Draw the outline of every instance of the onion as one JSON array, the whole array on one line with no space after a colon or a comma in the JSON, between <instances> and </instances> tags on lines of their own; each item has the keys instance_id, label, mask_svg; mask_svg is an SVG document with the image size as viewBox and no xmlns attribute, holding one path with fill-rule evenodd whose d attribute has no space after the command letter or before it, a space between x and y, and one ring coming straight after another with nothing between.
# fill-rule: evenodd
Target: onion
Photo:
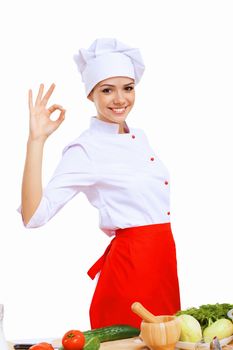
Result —
<instances>
[{"instance_id":1,"label":"onion","mask_svg":"<svg viewBox=\"0 0 233 350\"><path fill-rule=\"evenodd\" d=\"M183 314L177 317L179 318L181 325L181 330L180 341L189 342L194 342L192 343L199 342L202 338L202 332L200 324L193 316L185 314Z\"/></svg>"},{"instance_id":2,"label":"onion","mask_svg":"<svg viewBox=\"0 0 233 350\"><path fill-rule=\"evenodd\" d=\"M204 341L207 342L211 342L215 336L216 338L221 339L231 336L233 333L233 322L227 319L223 318L212 323L211 325L204 329L203 333Z\"/></svg>"}]
</instances>

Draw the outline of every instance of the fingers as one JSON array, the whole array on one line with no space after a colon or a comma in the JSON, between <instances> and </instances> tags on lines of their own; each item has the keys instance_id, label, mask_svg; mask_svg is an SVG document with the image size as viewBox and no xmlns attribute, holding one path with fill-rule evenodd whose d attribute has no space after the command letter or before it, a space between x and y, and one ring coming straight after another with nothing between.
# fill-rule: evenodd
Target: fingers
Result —
<instances>
[{"instance_id":1,"label":"fingers","mask_svg":"<svg viewBox=\"0 0 233 350\"><path fill-rule=\"evenodd\" d=\"M40 103L43 93L44 88L44 84L40 84L39 92L38 93L35 103L35 105L38 105Z\"/></svg>"},{"instance_id":2,"label":"fingers","mask_svg":"<svg viewBox=\"0 0 233 350\"><path fill-rule=\"evenodd\" d=\"M65 109L61 109L61 111L59 116L55 121L54 119L53 123L56 130L64 120L65 118L65 114L66 110Z\"/></svg>"},{"instance_id":3,"label":"fingers","mask_svg":"<svg viewBox=\"0 0 233 350\"><path fill-rule=\"evenodd\" d=\"M31 111L33 107L32 92L31 88L28 93L28 100L29 110Z\"/></svg>"},{"instance_id":4,"label":"fingers","mask_svg":"<svg viewBox=\"0 0 233 350\"><path fill-rule=\"evenodd\" d=\"M54 111L59 110L61 111L59 116L58 118L53 120L54 123L57 124L57 128L65 118L65 114L66 110L60 105L55 104L53 105L49 108L48 109L51 115Z\"/></svg>"},{"instance_id":5,"label":"fingers","mask_svg":"<svg viewBox=\"0 0 233 350\"><path fill-rule=\"evenodd\" d=\"M63 109L60 114L59 117L56 121L56 122L58 126L62 123L65 118L65 114L66 110L64 109Z\"/></svg>"},{"instance_id":6,"label":"fingers","mask_svg":"<svg viewBox=\"0 0 233 350\"><path fill-rule=\"evenodd\" d=\"M55 104L50 107L48 109L49 112L52 113L57 110L63 111L64 109L61 105Z\"/></svg>"},{"instance_id":7,"label":"fingers","mask_svg":"<svg viewBox=\"0 0 233 350\"><path fill-rule=\"evenodd\" d=\"M44 84L40 84L39 90L35 103L34 107L33 104L33 98L32 91L30 88L28 95L28 102L30 111L32 111L35 106L36 109L36 107L40 108L41 107L46 108L46 105L55 88L55 84L53 83L43 97L44 88ZM57 110L64 111L63 107L61 105L55 104L49 108L47 109L50 114Z\"/></svg>"},{"instance_id":8,"label":"fingers","mask_svg":"<svg viewBox=\"0 0 233 350\"><path fill-rule=\"evenodd\" d=\"M54 90L55 86L55 84L53 83L48 90L43 98L41 102L44 104L42 105L46 105L48 101Z\"/></svg>"},{"instance_id":9,"label":"fingers","mask_svg":"<svg viewBox=\"0 0 233 350\"><path fill-rule=\"evenodd\" d=\"M45 107L47 103L54 90L55 86L55 84L53 83L48 90L43 98L42 98L44 90L44 84L40 84L39 90L35 103L35 105L37 105L41 103L42 103ZM31 105L32 107L32 102Z\"/></svg>"}]
</instances>

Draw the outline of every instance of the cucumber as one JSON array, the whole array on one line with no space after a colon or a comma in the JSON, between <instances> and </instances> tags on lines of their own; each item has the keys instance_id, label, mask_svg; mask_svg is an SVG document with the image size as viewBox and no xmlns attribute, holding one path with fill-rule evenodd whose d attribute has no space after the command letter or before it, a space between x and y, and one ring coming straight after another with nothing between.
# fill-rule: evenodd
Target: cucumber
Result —
<instances>
[{"instance_id":1,"label":"cucumber","mask_svg":"<svg viewBox=\"0 0 233 350\"><path fill-rule=\"evenodd\" d=\"M140 329L132 327L128 325L114 325L112 326L108 326L100 328L98 328L86 331L82 331L85 337L85 343L84 350L98 350L100 346L100 343L110 341L123 339L135 337L139 335L140 333ZM64 348L60 346L59 350L64 350Z\"/></svg>"},{"instance_id":2,"label":"cucumber","mask_svg":"<svg viewBox=\"0 0 233 350\"><path fill-rule=\"evenodd\" d=\"M139 335L140 331L140 329L132 327L128 325L115 325L111 326L108 326L100 328L98 328L86 331L83 332L84 336L85 336L86 342L93 337L98 337L98 338L101 343L103 342L116 340L129 338L134 337Z\"/></svg>"},{"instance_id":3,"label":"cucumber","mask_svg":"<svg viewBox=\"0 0 233 350\"><path fill-rule=\"evenodd\" d=\"M98 337L93 337L91 338L87 341L86 339L85 345L83 349L84 350L98 350L100 347L100 341Z\"/></svg>"}]
</instances>

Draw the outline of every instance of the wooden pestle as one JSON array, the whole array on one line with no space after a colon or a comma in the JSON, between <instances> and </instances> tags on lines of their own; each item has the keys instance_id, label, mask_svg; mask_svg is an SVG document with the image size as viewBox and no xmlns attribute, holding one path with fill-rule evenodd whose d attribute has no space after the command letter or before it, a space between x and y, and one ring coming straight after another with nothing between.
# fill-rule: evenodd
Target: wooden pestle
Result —
<instances>
[{"instance_id":1,"label":"wooden pestle","mask_svg":"<svg viewBox=\"0 0 233 350\"><path fill-rule=\"evenodd\" d=\"M148 322L157 322L157 319L155 315L154 315L144 307L141 303L137 302L134 302L131 306L131 310L145 321Z\"/></svg>"}]
</instances>

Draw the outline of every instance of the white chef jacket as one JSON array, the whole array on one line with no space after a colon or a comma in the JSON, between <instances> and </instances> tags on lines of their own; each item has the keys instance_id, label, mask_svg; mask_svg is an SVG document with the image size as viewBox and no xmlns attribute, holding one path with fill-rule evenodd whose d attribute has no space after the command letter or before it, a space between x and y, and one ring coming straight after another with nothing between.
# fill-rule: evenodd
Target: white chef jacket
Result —
<instances>
[{"instance_id":1,"label":"white chef jacket","mask_svg":"<svg viewBox=\"0 0 233 350\"><path fill-rule=\"evenodd\" d=\"M102 121L95 117L91 117L90 127L86 130L76 139L65 147L60 161L51 179L43 191L43 195L40 204L26 227L31 228L42 226L47 222L70 200L80 192L84 193L91 204L99 210L99 228L109 236L115 235L115 229L170 222L169 199L169 175L166 168L152 149L143 130L138 128L131 128L125 123L127 133L119 134L119 124Z\"/></svg>"}]
</instances>

